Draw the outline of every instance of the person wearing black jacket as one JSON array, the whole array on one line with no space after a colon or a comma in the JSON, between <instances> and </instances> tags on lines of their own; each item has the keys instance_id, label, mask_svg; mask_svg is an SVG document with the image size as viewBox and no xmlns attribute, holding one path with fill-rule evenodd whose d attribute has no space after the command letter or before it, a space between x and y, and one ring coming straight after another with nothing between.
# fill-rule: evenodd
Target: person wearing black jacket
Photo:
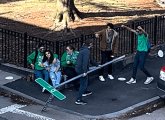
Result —
<instances>
[{"instance_id":1,"label":"person wearing black jacket","mask_svg":"<svg viewBox=\"0 0 165 120\"><path fill-rule=\"evenodd\" d=\"M77 99L75 103L75 104L79 105L83 105L87 104L86 102L82 100L82 96L86 96L92 94L92 92L91 91L87 91L88 81L87 71L89 70L90 58L90 49L92 46L92 40L87 40L80 49L79 54L77 58L75 69L78 75L81 74L83 74L83 77L80 78L80 85L78 94Z\"/></svg>"}]
</instances>

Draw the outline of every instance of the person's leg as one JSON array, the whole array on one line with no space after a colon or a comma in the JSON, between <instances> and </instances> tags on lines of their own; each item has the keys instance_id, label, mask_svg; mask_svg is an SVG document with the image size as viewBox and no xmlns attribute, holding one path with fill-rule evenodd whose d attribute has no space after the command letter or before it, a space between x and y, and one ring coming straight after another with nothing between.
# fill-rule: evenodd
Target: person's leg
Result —
<instances>
[{"instance_id":1,"label":"person's leg","mask_svg":"<svg viewBox=\"0 0 165 120\"><path fill-rule=\"evenodd\" d=\"M61 80L61 72L59 71L57 72L55 72L56 78L55 84L58 85L60 84Z\"/></svg>"},{"instance_id":2,"label":"person's leg","mask_svg":"<svg viewBox=\"0 0 165 120\"><path fill-rule=\"evenodd\" d=\"M106 51L101 51L101 64L103 64L107 62L107 56ZM105 71L106 71L104 66L100 71L99 74L104 76Z\"/></svg>"},{"instance_id":3,"label":"person's leg","mask_svg":"<svg viewBox=\"0 0 165 120\"><path fill-rule=\"evenodd\" d=\"M107 55L108 53L108 61L106 62L109 62L113 60L112 53L112 51L108 51ZM112 72L112 64L109 64L108 67L108 74L110 74L111 76Z\"/></svg>"},{"instance_id":4,"label":"person's leg","mask_svg":"<svg viewBox=\"0 0 165 120\"><path fill-rule=\"evenodd\" d=\"M36 79L39 78L43 78L43 76L41 70L34 70L34 74Z\"/></svg>"},{"instance_id":5,"label":"person's leg","mask_svg":"<svg viewBox=\"0 0 165 120\"><path fill-rule=\"evenodd\" d=\"M70 79L76 76L77 76L77 74L75 70L75 68L69 67L65 67L63 70L66 75L67 75L67 79ZM75 80L72 82L70 83L73 84L76 90L78 90L79 86L79 80Z\"/></svg>"},{"instance_id":6,"label":"person's leg","mask_svg":"<svg viewBox=\"0 0 165 120\"><path fill-rule=\"evenodd\" d=\"M53 86L55 87L56 83L56 78L57 80L55 73L51 71L49 73L51 81Z\"/></svg>"},{"instance_id":7,"label":"person's leg","mask_svg":"<svg viewBox=\"0 0 165 120\"><path fill-rule=\"evenodd\" d=\"M137 52L134 59L133 68L132 78L135 79L136 79L136 76L139 63L139 56L140 52L137 51Z\"/></svg>"},{"instance_id":8,"label":"person's leg","mask_svg":"<svg viewBox=\"0 0 165 120\"><path fill-rule=\"evenodd\" d=\"M49 82L49 72L45 69L43 70L42 71L42 72L44 76L44 80L47 82Z\"/></svg>"},{"instance_id":9,"label":"person's leg","mask_svg":"<svg viewBox=\"0 0 165 120\"><path fill-rule=\"evenodd\" d=\"M104 74L108 71L107 70L106 71L107 67L105 67L101 68L98 72L99 72L99 80L101 81L105 81L105 78L103 77L107 76ZM105 63L106 63L107 59L106 51L101 51L101 65Z\"/></svg>"},{"instance_id":10,"label":"person's leg","mask_svg":"<svg viewBox=\"0 0 165 120\"><path fill-rule=\"evenodd\" d=\"M146 52L141 52L140 55L140 59L139 57L140 63L139 64L140 70L144 72L147 77L151 77L151 75L146 69L144 66L145 64L146 57L148 53Z\"/></svg>"},{"instance_id":11,"label":"person's leg","mask_svg":"<svg viewBox=\"0 0 165 120\"><path fill-rule=\"evenodd\" d=\"M82 94L85 93L86 89L87 91L88 80L87 76L85 77L81 77L80 79L80 83L79 92L77 98L77 100L82 100Z\"/></svg>"},{"instance_id":12,"label":"person's leg","mask_svg":"<svg viewBox=\"0 0 165 120\"><path fill-rule=\"evenodd\" d=\"M147 77L146 82L145 80L144 84L148 84L152 82L154 79L148 71L147 71L145 67L144 68L146 58L148 54L147 52L142 52L140 58L140 67L141 71L143 71Z\"/></svg>"},{"instance_id":13,"label":"person's leg","mask_svg":"<svg viewBox=\"0 0 165 120\"><path fill-rule=\"evenodd\" d=\"M133 71L131 79L127 82L126 81L127 84L136 83L136 76L139 62L139 52L137 50L137 52L134 59L133 67Z\"/></svg>"}]
</instances>

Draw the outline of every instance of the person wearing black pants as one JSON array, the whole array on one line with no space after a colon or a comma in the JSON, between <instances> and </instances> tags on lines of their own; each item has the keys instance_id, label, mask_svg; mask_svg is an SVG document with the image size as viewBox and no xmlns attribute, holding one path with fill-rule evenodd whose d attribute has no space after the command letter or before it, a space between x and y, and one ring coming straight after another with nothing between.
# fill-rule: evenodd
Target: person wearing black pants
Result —
<instances>
[{"instance_id":1,"label":"person wearing black pants","mask_svg":"<svg viewBox=\"0 0 165 120\"><path fill-rule=\"evenodd\" d=\"M100 48L99 48L101 52L101 64L103 64L107 62L109 62L114 59L113 58L116 54L117 56L118 48L118 34L114 29L114 25L112 23L108 23L107 26L107 28L95 33L96 38L99 38L100 42ZM105 77L108 77L110 79L114 79L114 77L112 75L112 64L110 64L107 68L107 66L101 69L99 73L100 73L99 76L100 81L105 81ZM106 75L107 72L105 71L108 71L108 75Z\"/></svg>"},{"instance_id":2,"label":"person wearing black pants","mask_svg":"<svg viewBox=\"0 0 165 120\"><path fill-rule=\"evenodd\" d=\"M76 76L77 76L77 74L75 70L75 66L78 54L79 54L79 52L75 50L75 49L72 45L68 45L66 48L66 52L64 52L61 58L61 65L64 73L67 77L67 79L70 79ZM73 83L76 90L78 90L79 86L79 85L78 81L74 81L71 83Z\"/></svg>"}]
</instances>

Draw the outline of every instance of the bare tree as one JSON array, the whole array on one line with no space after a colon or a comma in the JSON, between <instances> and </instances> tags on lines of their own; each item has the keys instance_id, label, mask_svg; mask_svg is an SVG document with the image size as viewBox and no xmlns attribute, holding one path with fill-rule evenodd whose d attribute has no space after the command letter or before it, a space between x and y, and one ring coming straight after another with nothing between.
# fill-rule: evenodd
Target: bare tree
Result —
<instances>
[{"instance_id":1,"label":"bare tree","mask_svg":"<svg viewBox=\"0 0 165 120\"><path fill-rule=\"evenodd\" d=\"M68 29L68 23L69 21L73 21L78 20L82 18L82 13L75 7L74 0L56 0L56 12L54 20L54 23L51 29L53 30L57 28L60 29Z\"/></svg>"}]
</instances>

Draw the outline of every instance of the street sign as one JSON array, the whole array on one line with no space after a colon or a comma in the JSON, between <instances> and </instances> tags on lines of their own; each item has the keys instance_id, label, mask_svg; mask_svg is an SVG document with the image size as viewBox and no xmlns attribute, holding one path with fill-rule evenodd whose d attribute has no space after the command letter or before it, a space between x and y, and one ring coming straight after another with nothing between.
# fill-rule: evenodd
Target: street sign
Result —
<instances>
[{"instance_id":1,"label":"street sign","mask_svg":"<svg viewBox=\"0 0 165 120\"><path fill-rule=\"evenodd\" d=\"M46 81L41 78L39 78L35 80L37 83L43 87L48 91L54 96L58 98L59 100L63 100L67 97L66 96L62 94L62 93L57 90L52 86L46 82Z\"/></svg>"}]
</instances>

